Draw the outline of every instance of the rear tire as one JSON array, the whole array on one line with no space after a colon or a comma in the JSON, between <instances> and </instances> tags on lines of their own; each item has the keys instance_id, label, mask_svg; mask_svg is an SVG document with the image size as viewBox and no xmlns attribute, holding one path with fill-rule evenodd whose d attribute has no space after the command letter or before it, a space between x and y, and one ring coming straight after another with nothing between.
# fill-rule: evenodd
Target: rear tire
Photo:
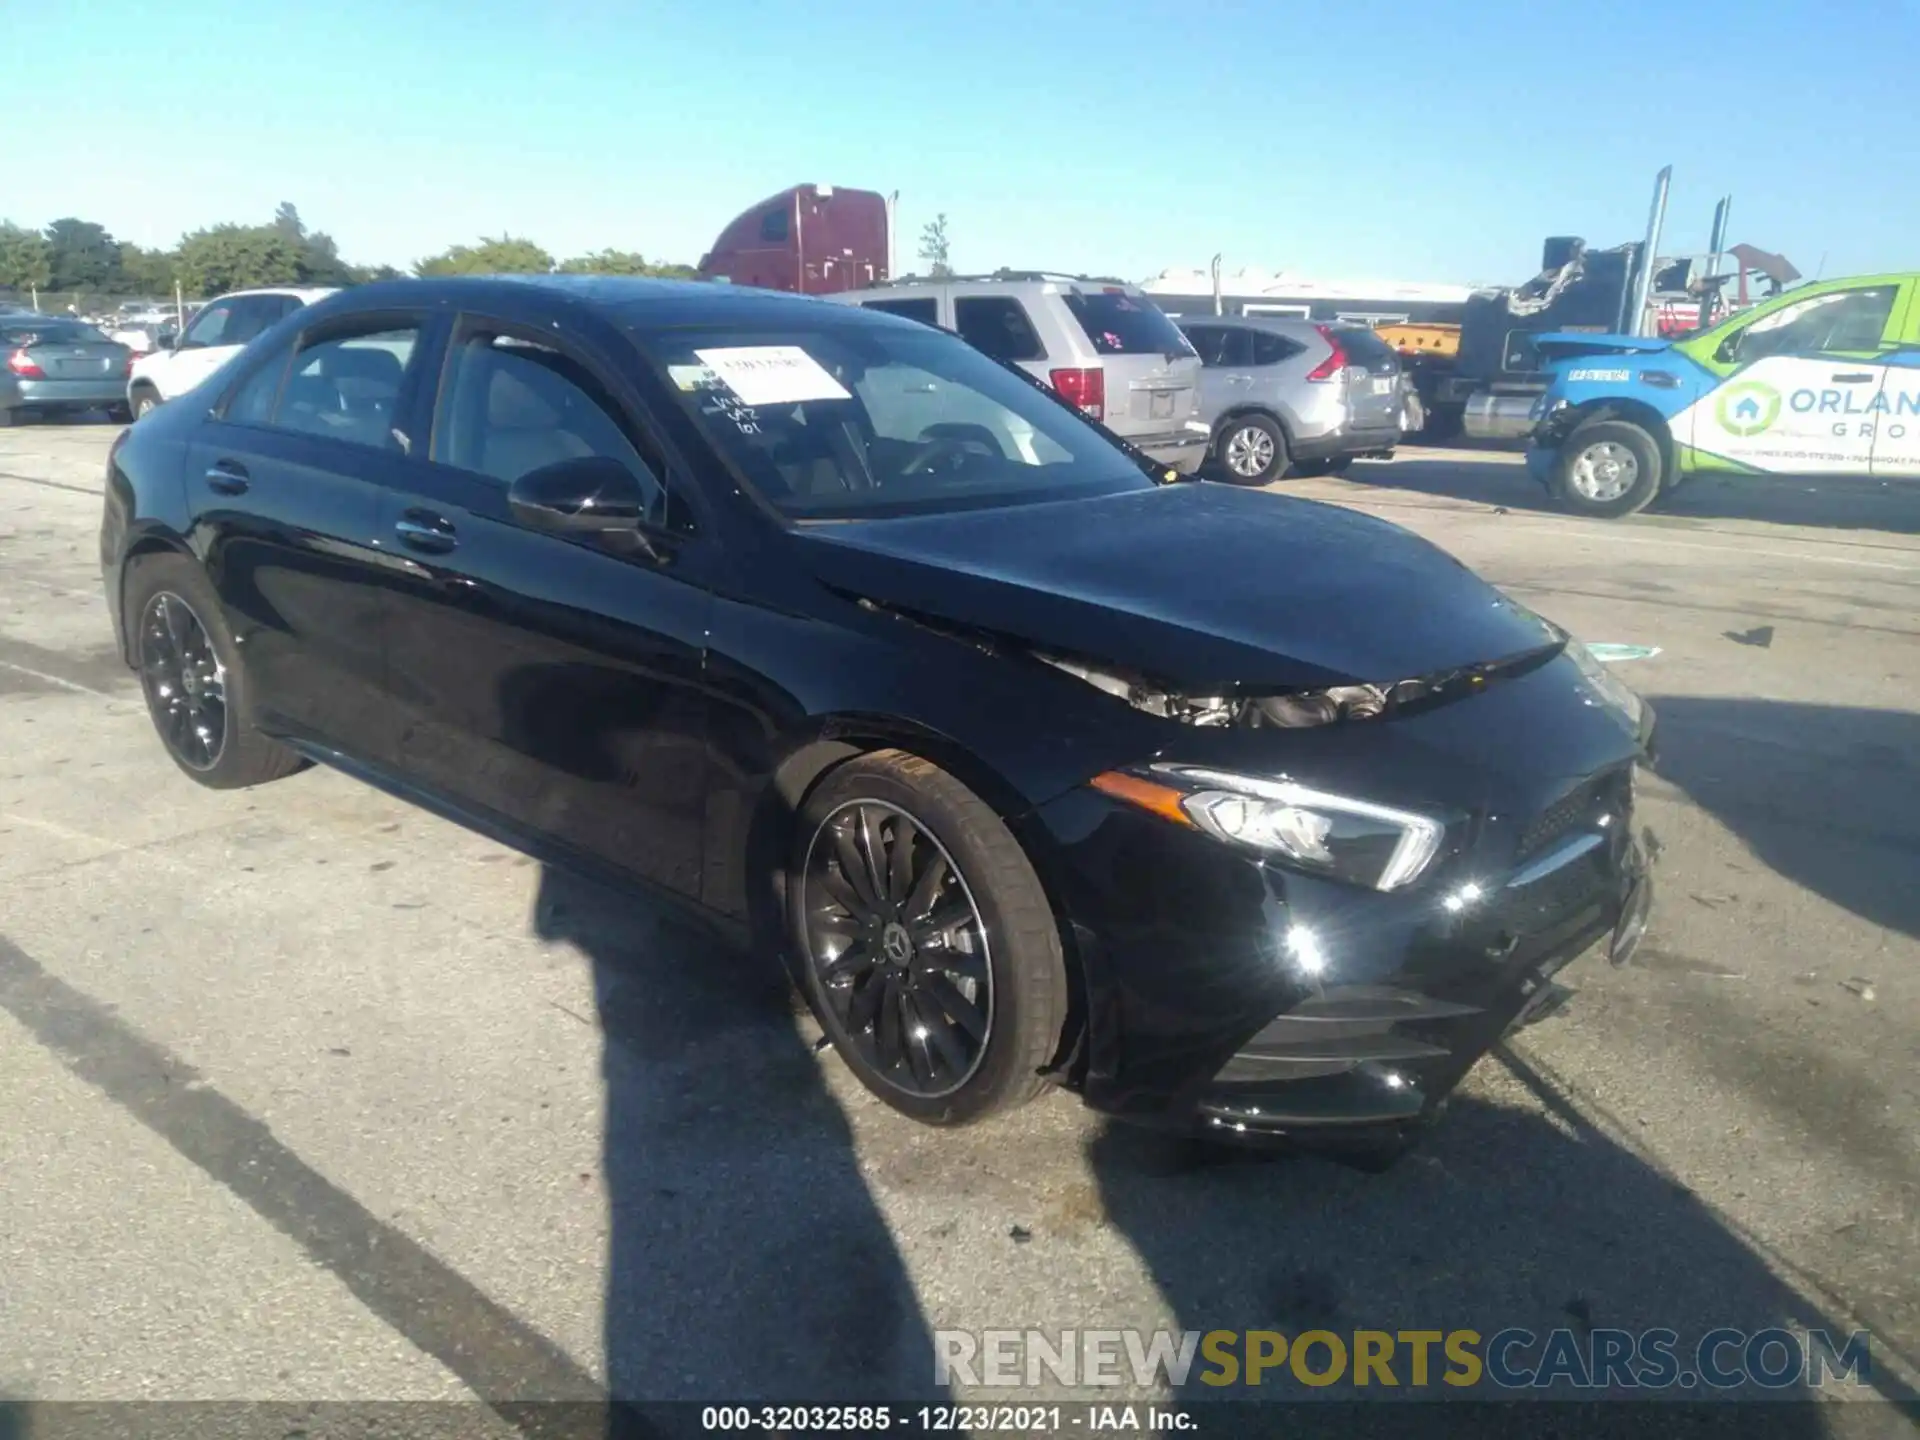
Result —
<instances>
[{"instance_id":1,"label":"rear tire","mask_svg":"<svg viewBox=\"0 0 1920 1440\"><path fill-rule=\"evenodd\" d=\"M155 409L162 403L156 391L149 387L144 386L134 391L130 399L131 419L138 420Z\"/></svg>"},{"instance_id":2,"label":"rear tire","mask_svg":"<svg viewBox=\"0 0 1920 1440\"><path fill-rule=\"evenodd\" d=\"M1646 507L1660 492L1664 464L1660 446L1654 436L1641 426L1625 421L1605 420L1580 425L1562 442L1553 465L1550 488L1563 507L1576 514L1605 519L1623 518Z\"/></svg>"},{"instance_id":3,"label":"rear tire","mask_svg":"<svg viewBox=\"0 0 1920 1440\"><path fill-rule=\"evenodd\" d=\"M244 664L223 617L218 597L195 561L176 553L156 553L133 560L122 587L127 633L152 721L169 758L195 782L212 789L240 789L289 776L307 764L301 757L260 733L251 722L251 695Z\"/></svg>"},{"instance_id":4,"label":"rear tire","mask_svg":"<svg viewBox=\"0 0 1920 1440\"><path fill-rule=\"evenodd\" d=\"M1217 464L1224 478L1231 483L1247 485L1264 485L1285 475L1288 465L1288 451L1284 433L1278 423L1262 414L1248 414L1230 418L1220 429L1215 449Z\"/></svg>"},{"instance_id":5,"label":"rear tire","mask_svg":"<svg viewBox=\"0 0 1920 1440\"><path fill-rule=\"evenodd\" d=\"M1049 1086L1042 1072L1057 1050L1068 1007L1068 985L1058 925L1040 882L1016 839L993 810L951 775L922 758L890 749L855 758L826 775L801 805L787 878L788 924L805 993L826 1033L863 1086L902 1114L931 1125L964 1125L1019 1107Z\"/></svg>"},{"instance_id":6,"label":"rear tire","mask_svg":"<svg viewBox=\"0 0 1920 1440\"><path fill-rule=\"evenodd\" d=\"M0 429L10 428L17 423L16 416L19 412L5 408L0 408Z\"/></svg>"},{"instance_id":7,"label":"rear tire","mask_svg":"<svg viewBox=\"0 0 1920 1440\"><path fill-rule=\"evenodd\" d=\"M132 407L125 403L108 406L107 413L111 422L122 425L131 423L134 418Z\"/></svg>"}]
</instances>

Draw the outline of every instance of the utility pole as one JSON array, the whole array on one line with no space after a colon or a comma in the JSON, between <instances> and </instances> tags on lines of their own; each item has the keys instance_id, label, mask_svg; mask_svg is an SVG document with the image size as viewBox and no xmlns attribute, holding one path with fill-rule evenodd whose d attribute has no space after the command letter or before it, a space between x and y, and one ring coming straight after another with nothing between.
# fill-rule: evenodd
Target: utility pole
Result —
<instances>
[{"instance_id":1,"label":"utility pole","mask_svg":"<svg viewBox=\"0 0 1920 1440\"><path fill-rule=\"evenodd\" d=\"M886 197L888 268L887 280L891 281L897 277L896 230L896 210L899 192L895 189Z\"/></svg>"}]
</instances>

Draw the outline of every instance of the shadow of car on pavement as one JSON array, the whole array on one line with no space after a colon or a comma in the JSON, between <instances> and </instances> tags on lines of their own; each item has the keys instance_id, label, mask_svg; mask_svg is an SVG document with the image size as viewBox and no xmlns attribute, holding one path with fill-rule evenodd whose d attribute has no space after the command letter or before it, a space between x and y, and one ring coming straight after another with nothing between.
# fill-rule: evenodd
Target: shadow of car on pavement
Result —
<instances>
[{"instance_id":1,"label":"shadow of car on pavement","mask_svg":"<svg viewBox=\"0 0 1920 1440\"><path fill-rule=\"evenodd\" d=\"M1814 527L1920 534L1920 487L1906 481L1854 476L1781 476L1702 473L1661 496L1645 514L1667 522L1738 520ZM1437 454L1408 446L1390 463L1358 461L1346 475L1350 483L1478 502L1492 507L1560 515L1572 519L1520 463L1472 458L1469 454Z\"/></svg>"}]
</instances>

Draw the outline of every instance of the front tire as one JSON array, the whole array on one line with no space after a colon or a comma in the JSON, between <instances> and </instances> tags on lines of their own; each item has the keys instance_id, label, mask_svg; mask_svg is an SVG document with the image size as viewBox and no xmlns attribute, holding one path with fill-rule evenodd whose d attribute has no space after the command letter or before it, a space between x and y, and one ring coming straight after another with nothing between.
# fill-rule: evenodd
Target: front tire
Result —
<instances>
[{"instance_id":1,"label":"front tire","mask_svg":"<svg viewBox=\"0 0 1920 1440\"><path fill-rule=\"evenodd\" d=\"M251 697L244 665L222 615L217 595L195 562L179 554L156 553L133 560L122 591L127 632L151 719L170 759L195 782L212 789L244 788L285 777L304 767L303 759L257 731L251 723Z\"/></svg>"},{"instance_id":2,"label":"front tire","mask_svg":"<svg viewBox=\"0 0 1920 1440\"><path fill-rule=\"evenodd\" d=\"M1579 425L1561 445L1553 466L1550 488L1563 507L1575 513L1596 518L1622 518L1643 509L1659 494L1664 464L1660 446L1652 434L1640 426L1626 421L1608 420Z\"/></svg>"},{"instance_id":3,"label":"front tire","mask_svg":"<svg viewBox=\"0 0 1920 1440\"><path fill-rule=\"evenodd\" d=\"M1222 427L1216 449L1219 466L1225 478L1235 484L1264 485L1285 474L1288 466L1288 452L1284 434L1277 423L1265 416L1250 414L1232 418Z\"/></svg>"},{"instance_id":4,"label":"front tire","mask_svg":"<svg viewBox=\"0 0 1920 1440\"><path fill-rule=\"evenodd\" d=\"M134 391L130 399L131 418L137 421L158 407L162 402L157 392L150 387L143 385Z\"/></svg>"},{"instance_id":5,"label":"front tire","mask_svg":"<svg viewBox=\"0 0 1920 1440\"><path fill-rule=\"evenodd\" d=\"M929 1125L965 1125L1023 1105L1047 1087L1043 1071L1058 1047L1069 998L1059 929L1042 887L1018 842L993 810L954 777L924 759L890 749L850 760L818 784L801 807L787 883L789 923L808 1000L844 1060L869 1090L901 1113Z\"/></svg>"}]
</instances>

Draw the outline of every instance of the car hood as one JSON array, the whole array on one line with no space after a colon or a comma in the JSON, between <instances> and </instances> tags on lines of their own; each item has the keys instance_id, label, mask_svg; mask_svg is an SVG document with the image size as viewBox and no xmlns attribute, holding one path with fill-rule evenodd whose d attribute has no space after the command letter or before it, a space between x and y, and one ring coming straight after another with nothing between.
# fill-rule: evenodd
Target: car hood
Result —
<instances>
[{"instance_id":1,"label":"car hood","mask_svg":"<svg viewBox=\"0 0 1920 1440\"><path fill-rule=\"evenodd\" d=\"M1535 336L1532 343L1537 352L1547 359L1557 360L1587 355L1618 354L1650 354L1670 350L1672 342L1662 339L1621 334L1576 332L1553 332Z\"/></svg>"},{"instance_id":2,"label":"car hood","mask_svg":"<svg viewBox=\"0 0 1920 1440\"><path fill-rule=\"evenodd\" d=\"M930 516L810 525L796 530L803 559L819 581L840 593L909 615L1132 671L1193 694L1276 693L1355 683L1387 684L1523 655L1561 642L1561 632L1493 589L1445 552L1400 527L1340 507L1205 483L1187 482L1093 499L1001 507Z\"/></svg>"}]
</instances>

